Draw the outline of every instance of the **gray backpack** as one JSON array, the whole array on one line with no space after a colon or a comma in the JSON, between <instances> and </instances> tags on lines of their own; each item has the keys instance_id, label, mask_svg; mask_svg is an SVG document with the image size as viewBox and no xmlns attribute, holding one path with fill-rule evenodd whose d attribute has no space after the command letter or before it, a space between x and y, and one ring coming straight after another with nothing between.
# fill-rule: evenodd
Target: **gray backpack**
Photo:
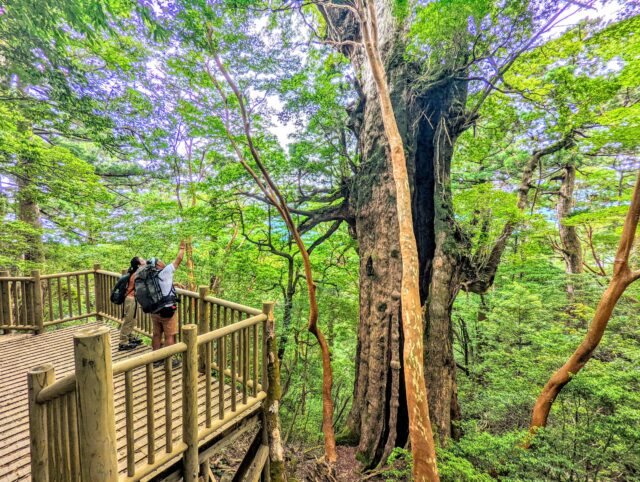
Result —
<instances>
[{"instance_id":1,"label":"gray backpack","mask_svg":"<svg viewBox=\"0 0 640 482\"><path fill-rule=\"evenodd\" d=\"M159 275L161 271L153 264L148 264L136 272L135 283L135 297L144 313L155 313L164 307L170 304L174 304L178 301L175 290L172 285L170 293L166 296L162 294L159 281Z\"/></svg>"}]
</instances>

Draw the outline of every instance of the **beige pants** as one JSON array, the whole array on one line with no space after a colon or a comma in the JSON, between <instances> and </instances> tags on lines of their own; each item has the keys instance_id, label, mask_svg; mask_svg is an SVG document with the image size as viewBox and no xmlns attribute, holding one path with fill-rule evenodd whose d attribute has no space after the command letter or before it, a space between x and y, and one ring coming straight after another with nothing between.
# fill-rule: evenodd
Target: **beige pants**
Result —
<instances>
[{"instance_id":1,"label":"beige pants","mask_svg":"<svg viewBox=\"0 0 640 482\"><path fill-rule=\"evenodd\" d=\"M126 297L124 304L124 320L121 326L120 331L120 343L128 343L130 339L134 329L136 320L136 315L139 310L136 305L136 301L134 297Z\"/></svg>"}]
</instances>

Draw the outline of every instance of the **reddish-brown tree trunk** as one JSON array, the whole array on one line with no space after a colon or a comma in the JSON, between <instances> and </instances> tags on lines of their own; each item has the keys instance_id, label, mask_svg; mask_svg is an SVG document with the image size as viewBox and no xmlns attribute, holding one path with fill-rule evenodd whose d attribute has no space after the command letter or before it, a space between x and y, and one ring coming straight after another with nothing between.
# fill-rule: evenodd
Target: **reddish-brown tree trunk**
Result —
<instances>
[{"instance_id":1,"label":"reddish-brown tree trunk","mask_svg":"<svg viewBox=\"0 0 640 482\"><path fill-rule=\"evenodd\" d=\"M544 387L534 406L529 431L533 436L537 429L546 426L551 408L556 398L562 389L585 365L591 357L603 336L611 315L620 297L631 283L640 277L640 271L632 272L628 263L640 215L640 171L638 171L631 204L625 220L622 234L615 258L612 278L599 303L586 335L584 339L564 365L554 373ZM524 445L529 446L531 438Z\"/></svg>"},{"instance_id":2,"label":"reddish-brown tree trunk","mask_svg":"<svg viewBox=\"0 0 640 482\"><path fill-rule=\"evenodd\" d=\"M417 481L439 481L436 463L435 448L429 414L428 400L424 372L423 339L423 324L420 299L419 280L419 260L413 225L410 188L403 143L396 121L390 96L385 69L378 48L378 38L377 16L373 2L368 2L360 10L364 47L377 89L385 133L388 142L396 199L395 203L399 227L398 231L402 271L400 292L402 329L404 335L403 358L403 371L409 420L409 435L413 457L413 478Z\"/></svg>"},{"instance_id":3,"label":"reddish-brown tree trunk","mask_svg":"<svg viewBox=\"0 0 640 482\"><path fill-rule=\"evenodd\" d=\"M323 415L322 427L325 441L325 457L329 463L334 463L337 459L336 445L333 424L333 401L331 393L333 378L330 353L327 341L317 324L318 318L318 307L316 293L316 288L313 276L309 253L294 222L285 199L269 174L253 141L250 122L244 101L244 97L227 71L218 55L214 52L214 62L231 89L238 103L242 120L244 132L252 159L258 168L259 174L247 163L241 150L235 142L228 123L224 123L229 139L233 146L239 161L254 180L271 205L275 207L284 221L298 248L303 261L306 282L308 290L309 308L308 331L313 334L320 346L323 371L322 393ZM227 103L225 95L215 77L209 72L212 79L223 99Z\"/></svg>"}]
</instances>

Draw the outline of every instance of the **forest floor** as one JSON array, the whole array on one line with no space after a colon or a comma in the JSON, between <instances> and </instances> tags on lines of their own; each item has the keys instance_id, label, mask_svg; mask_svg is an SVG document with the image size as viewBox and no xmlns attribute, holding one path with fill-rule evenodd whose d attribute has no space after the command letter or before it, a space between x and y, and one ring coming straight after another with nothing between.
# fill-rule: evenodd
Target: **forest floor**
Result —
<instances>
[{"instance_id":1,"label":"forest floor","mask_svg":"<svg viewBox=\"0 0 640 482\"><path fill-rule=\"evenodd\" d=\"M389 480L372 473L368 474L362 472L362 466L355 456L357 447L337 446L338 458L334 468L334 474L329 475L325 465L320 462L323 452L321 446L316 450L288 454L289 470L293 471L289 478L292 480L302 482L315 482L319 481L328 482L358 482L362 481L373 482L382 482Z\"/></svg>"}]
</instances>

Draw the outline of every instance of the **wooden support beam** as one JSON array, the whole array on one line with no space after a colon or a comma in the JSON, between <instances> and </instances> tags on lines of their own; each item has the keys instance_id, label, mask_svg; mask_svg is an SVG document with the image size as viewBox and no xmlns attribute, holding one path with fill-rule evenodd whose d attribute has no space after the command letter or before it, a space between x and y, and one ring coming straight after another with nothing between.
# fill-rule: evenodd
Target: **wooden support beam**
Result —
<instances>
[{"instance_id":1,"label":"wooden support beam","mask_svg":"<svg viewBox=\"0 0 640 482\"><path fill-rule=\"evenodd\" d=\"M82 480L97 480L109 482L118 480L118 474L114 404L114 393L109 328L104 326L81 329L74 337L74 351L76 382L76 396L81 467Z\"/></svg>"},{"instance_id":2,"label":"wooden support beam","mask_svg":"<svg viewBox=\"0 0 640 482\"><path fill-rule=\"evenodd\" d=\"M194 323L182 327L182 341L186 344L187 348L182 361L182 382L183 386L182 390L183 432L183 441L187 446L183 460L184 471L183 475L185 482L197 482L199 470L198 451L198 347L197 342L198 328Z\"/></svg>"},{"instance_id":3,"label":"wooden support beam","mask_svg":"<svg viewBox=\"0 0 640 482\"><path fill-rule=\"evenodd\" d=\"M55 381L55 371L51 362L31 369L28 373L28 392L29 414L30 447L31 457L31 476L33 482L49 482L47 438L48 434L47 429L47 422L46 405L38 403L36 399L41 390Z\"/></svg>"}]
</instances>

